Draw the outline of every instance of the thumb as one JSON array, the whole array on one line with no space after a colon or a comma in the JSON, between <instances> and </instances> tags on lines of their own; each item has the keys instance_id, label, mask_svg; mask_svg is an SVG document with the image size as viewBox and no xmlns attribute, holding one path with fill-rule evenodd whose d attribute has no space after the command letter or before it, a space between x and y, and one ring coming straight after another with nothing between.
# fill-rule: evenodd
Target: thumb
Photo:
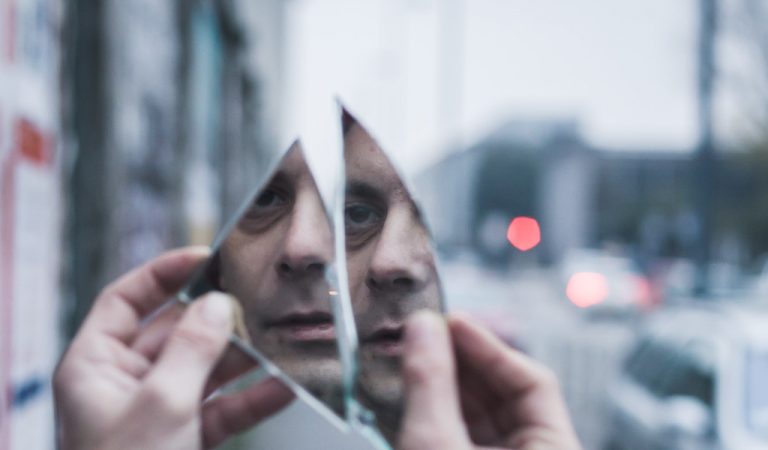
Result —
<instances>
[{"instance_id":1,"label":"thumb","mask_svg":"<svg viewBox=\"0 0 768 450\"><path fill-rule=\"evenodd\" d=\"M150 402L155 401L157 407L170 409L169 413L176 413L181 415L196 414L202 398L204 387L210 374L226 348L233 328L233 317L232 297L218 292L212 292L191 304L167 340L156 364L146 379L145 390Z\"/></svg>"},{"instance_id":2,"label":"thumb","mask_svg":"<svg viewBox=\"0 0 768 450\"><path fill-rule=\"evenodd\" d=\"M470 447L466 428L461 417L454 357L448 330L443 318L432 312L424 310L413 314L406 325L405 342L405 350L402 367L406 394L406 401L398 448L402 450L413 450L429 448L452 449Z\"/></svg>"}]
</instances>

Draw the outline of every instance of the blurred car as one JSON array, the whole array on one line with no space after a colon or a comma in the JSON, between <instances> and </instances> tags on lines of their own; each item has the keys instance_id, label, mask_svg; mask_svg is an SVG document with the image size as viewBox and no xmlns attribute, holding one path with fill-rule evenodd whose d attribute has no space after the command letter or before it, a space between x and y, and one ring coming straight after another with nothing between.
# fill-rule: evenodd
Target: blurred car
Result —
<instances>
[{"instance_id":1,"label":"blurred car","mask_svg":"<svg viewBox=\"0 0 768 450\"><path fill-rule=\"evenodd\" d=\"M571 303L593 315L623 315L647 309L654 305L652 287L648 279L637 270L631 259L602 251L589 249L577 249L567 252L560 264L560 273L566 296Z\"/></svg>"},{"instance_id":2,"label":"blurred car","mask_svg":"<svg viewBox=\"0 0 768 450\"><path fill-rule=\"evenodd\" d=\"M752 306L701 306L694 308L661 313L650 322L626 360L618 380L610 389L608 407L611 422L605 450L737 450L768 449L768 326L768 311Z\"/></svg>"}]
</instances>

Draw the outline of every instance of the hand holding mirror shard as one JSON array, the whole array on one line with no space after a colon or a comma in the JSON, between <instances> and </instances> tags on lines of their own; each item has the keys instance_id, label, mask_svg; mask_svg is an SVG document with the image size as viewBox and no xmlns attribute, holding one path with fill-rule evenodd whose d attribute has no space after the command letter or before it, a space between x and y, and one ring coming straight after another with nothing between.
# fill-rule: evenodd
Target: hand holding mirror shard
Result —
<instances>
[{"instance_id":1,"label":"hand holding mirror shard","mask_svg":"<svg viewBox=\"0 0 768 450\"><path fill-rule=\"evenodd\" d=\"M296 142L285 155L268 181L249 202L231 228L222 238L202 277L192 289L190 297L214 288L233 295L241 304L247 336L240 336L241 340L250 342L249 349L275 366L341 418L345 418L343 372L329 291L336 289L326 276L328 267L334 263L334 238L328 216L300 145ZM426 309L442 313L442 294L431 237L415 200L395 168L368 130L346 111L343 116L345 178L343 218L347 273L352 311L359 341L355 387L355 401L375 415L378 428L389 443L393 443L399 429L404 400L404 391L401 369L404 323L413 312Z\"/></svg>"},{"instance_id":2,"label":"hand holding mirror shard","mask_svg":"<svg viewBox=\"0 0 768 450\"><path fill-rule=\"evenodd\" d=\"M229 353L240 351L286 383L293 391L333 423L343 425L348 418L353 428L382 448L399 442L402 449L447 448L445 441L458 448L471 448L473 444L518 447L519 436L544 436L558 448L579 448L553 377L546 370L512 350L490 334L462 319L445 320L432 314L411 315L419 311L443 312L442 292L430 235L414 198L372 135L348 113L344 116L345 197L335 212L344 219L334 223L345 232L335 241L324 205L298 142L292 146L257 193L248 200L234 222L223 232L210 256L178 296L185 303L215 289L231 294L239 306L242 325L231 339L236 345ZM211 352L208 365L219 364L221 379L207 369L169 372L166 394L191 383L181 381L186 376L197 376L199 388L184 397L189 411L204 416L204 428L221 433L203 433L205 445L213 445L253 424L289 401L292 394L277 384L264 384L201 402L211 391L243 371L221 370L231 358L216 359ZM185 311L182 307L164 310L137 330L154 341L163 336L152 331L172 328ZM335 243L346 252L336 278L333 268ZM194 355L196 340L180 339L189 348L176 354ZM371 427L359 405L375 415L376 433ZM131 349L142 353L152 346L136 339ZM220 332L219 349L225 345L230 326ZM351 375L357 368L354 396L350 396ZM406 409L404 367L408 374L408 400ZM153 411L173 418L173 412L154 407ZM156 427L161 433L148 439L163 439L164 427ZM226 403L217 414L204 413ZM185 312L201 311L198 302ZM255 408L244 412L248 401L254 401ZM188 332L207 328L199 323ZM65 360L77 361L76 351ZM403 337L408 322L407 346ZM187 437L201 439L196 431ZM234 414L231 405L242 406ZM136 423L147 423L149 415Z\"/></svg>"}]
</instances>

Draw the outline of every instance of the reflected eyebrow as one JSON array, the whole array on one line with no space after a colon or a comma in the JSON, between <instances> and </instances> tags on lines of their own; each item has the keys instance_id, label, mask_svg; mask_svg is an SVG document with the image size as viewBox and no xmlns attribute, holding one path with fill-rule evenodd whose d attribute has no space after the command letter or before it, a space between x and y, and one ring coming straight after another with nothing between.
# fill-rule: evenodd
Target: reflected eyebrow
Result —
<instances>
[{"instance_id":1,"label":"reflected eyebrow","mask_svg":"<svg viewBox=\"0 0 768 450\"><path fill-rule=\"evenodd\" d=\"M265 187L267 187L273 184L278 183L287 183L291 180L289 176L285 171L281 169L272 176L269 180Z\"/></svg>"},{"instance_id":2,"label":"reflected eyebrow","mask_svg":"<svg viewBox=\"0 0 768 450\"><path fill-rule=\"evenodd\" d=\"M380 189L366 182L357 180L351 180L346 187L346 196L356 196L379 202L386 204L388 198L387 194ZM410 210L419 223L424 227L424 223L421 210L407 191L403 189L407 198Z\"/></svg>"},{"instance_id":3,"label":"reflected eyebrow","mask_svg":"<svg viewBox=\"0 0 768 450\"><path fill-rule=\"evenodd\" d=\"M377 200L384 201L386 197L381 190L368 183L361 181L354 180L347 183L346 190L346 195L352 195L369 198Z\"/></svg>"}]
</instances>

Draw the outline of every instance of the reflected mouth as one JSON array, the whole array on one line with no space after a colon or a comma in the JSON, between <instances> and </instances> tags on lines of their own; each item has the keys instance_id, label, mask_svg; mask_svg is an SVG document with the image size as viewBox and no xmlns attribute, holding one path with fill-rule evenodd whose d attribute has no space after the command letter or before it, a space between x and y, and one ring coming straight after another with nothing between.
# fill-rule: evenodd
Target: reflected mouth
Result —
<instances>
[{"instance_id":1,"label":"reflected mouth","mask_svg":"<svg viewBox=\"0 0 768 450\"><path fill-rule=\"evenodd\" d=\"M401 324L397 326L386 326L378 328L377 330L362 340L362 345L366 348L372 350L376 355L397 357L401 356L403 351L403 328Z\"/></svg>"},{"instance_id":2,"label":"reflected mouth","mask_svg":"<svg viewBox=\"0 0 768 450\"><path fill-rule=\"evenodd\" d=\"M322 312L308 312L306 313L293 313L283 316L276 320L266 324L266 327L278 332L283 337L289 340L300 341L330 341L335 342L335 331L332 314Z\"/></svg>"}]
</instances>

